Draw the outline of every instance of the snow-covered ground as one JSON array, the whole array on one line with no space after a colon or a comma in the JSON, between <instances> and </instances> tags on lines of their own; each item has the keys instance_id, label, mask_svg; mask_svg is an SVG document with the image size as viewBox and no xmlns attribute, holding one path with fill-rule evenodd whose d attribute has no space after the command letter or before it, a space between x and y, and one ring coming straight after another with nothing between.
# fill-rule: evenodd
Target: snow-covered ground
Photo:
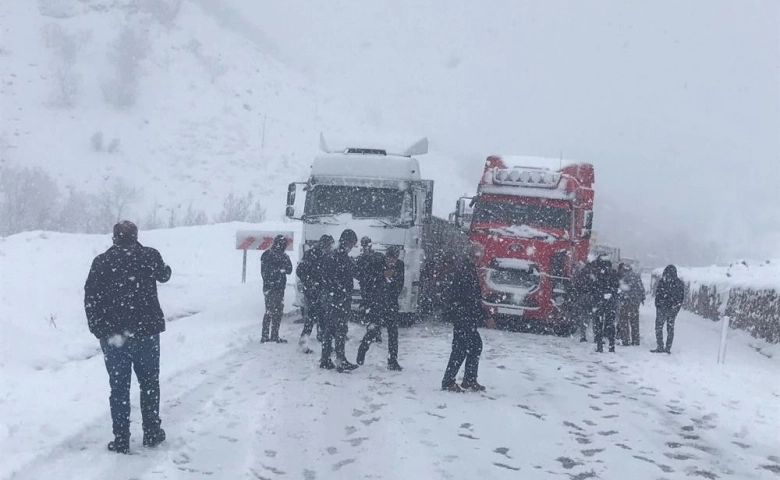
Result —
<instances>
[{"instance_id":1,"label":"snow-covered ground","mask_svg":"<svg viewBox=\"0 0 780 480\"><path fill-rule=\"evenodd\" d=\"M484 345L479 380L489 388L486 394L450 394L438 390L450 348L451 332L447 325L431 323L402 330L400 362L406 369L398 374L384 369L386 345L374 345L364 367L345 375L318 369L316 356L301 355L294 344L259 344L259 323L263 312L259 279L259 255L251 255L248 284L240 284L241 253L233 250L235 230L245 228L290 228L291 224L255 225L232 224L141 233L141 242L158 248L174 270L172 281L159 287L162 304L170 322L162 338L162 415L169 441L153 452L142 448L137 393L133 395L133 456L116 456L104 448L111 436L107 377L96 340L88 333L81 305L83 283L92 257L108 246L109 236L68 235L37 232L13 236L0 241L0 378L0 479L180 479L374 478L378 479L571 478L579 479L776 478L780 475L780 389L777 358L768 358L756 351L757 341L740 332L732 332L726 365L716 365L719 325L685 312L679 316L673 356L651 354L653 308L642 309L643 347L620 347L617 354L595 354L592 345L557 337L482 330ZM282 335L293 341L300 331L292 311L283 322ZM363 327L351 325L348 355L354 355Z\"/></svg>"}]
</instances>

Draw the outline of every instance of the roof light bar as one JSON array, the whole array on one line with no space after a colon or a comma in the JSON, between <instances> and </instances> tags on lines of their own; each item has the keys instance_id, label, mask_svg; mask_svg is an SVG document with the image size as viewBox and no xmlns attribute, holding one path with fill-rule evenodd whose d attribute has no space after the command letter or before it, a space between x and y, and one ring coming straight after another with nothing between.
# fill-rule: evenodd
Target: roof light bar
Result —
<instances>
[{"instance_id":1,"label":"roof light bar","mask_svg":"<svg viewBox=\"0 0 780 480\"><path fill-rule=\"evenodd\" d=\"M501 185L508 185L528 187L547 188L557 188L561 177L560 173L543 171L538 169L510 168L501 168L495 167L493 174L493 183Z\"/></svg>"}]
</instances>

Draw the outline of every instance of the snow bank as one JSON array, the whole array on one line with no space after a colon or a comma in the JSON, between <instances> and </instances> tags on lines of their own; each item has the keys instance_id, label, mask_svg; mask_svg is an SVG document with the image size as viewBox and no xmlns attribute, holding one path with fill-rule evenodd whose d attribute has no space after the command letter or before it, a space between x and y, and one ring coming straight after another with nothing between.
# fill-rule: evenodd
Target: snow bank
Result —
<instances>
[{"instance_id":1,"label":"snow bank","mask_svg":"<svg viewBox=\"0 0 780 480\"><path fill-rule=\"evenodd\" d=\"M776 259L758 263L743 261L737 262L727 267L714 266L702 268L678 268L678 274L686 285L686 298L683 307L712 320L718 320L725 315L730 317L732 327L748 331L752 335L774 343L780 343L780 260ZM663 269L658 269L653 272L654 283L662 275Z\"/></svg>"}]
</instances>

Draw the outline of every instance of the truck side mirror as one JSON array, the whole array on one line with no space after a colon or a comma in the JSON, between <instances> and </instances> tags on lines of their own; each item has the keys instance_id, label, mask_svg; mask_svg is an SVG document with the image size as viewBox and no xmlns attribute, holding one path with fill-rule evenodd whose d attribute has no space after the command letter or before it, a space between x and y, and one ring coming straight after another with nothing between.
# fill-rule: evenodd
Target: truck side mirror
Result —
<instances>
[{"instance_id":1,"label":"truck side mirror","mask_svg":"<svg viewBox=\"0 0 780 480\"><path fill-rule=\"evenodd\" d=\"M473 213L472 202L472 197L462 197L457 200L456 209L454 216L456 225L462 229L466 229L470 228Z\"/></svg>"},{"instance_id":2,"label":"truck side mirror","mask_svg":"<svg viewBox=\"0 0 780 480\"><path fill-rule=\"evenodd\" d=\"M591 239L593 220L593 211L589 210L584 212L583 225L581 232L581 237L584 239Z\"/></svg>"},{"instance_id":3,"label":"truck side mirror","mask_svg":"<svg viewBox=\"0 0 780 480\"><path fill-rule=\"evenodd\" d=\"M303 211L301 202L305 201L305 194L304 194L307 183L295 182L288 185L286 212L286 216L291 219L301 220Z\"/></svg>"}]
</instances>

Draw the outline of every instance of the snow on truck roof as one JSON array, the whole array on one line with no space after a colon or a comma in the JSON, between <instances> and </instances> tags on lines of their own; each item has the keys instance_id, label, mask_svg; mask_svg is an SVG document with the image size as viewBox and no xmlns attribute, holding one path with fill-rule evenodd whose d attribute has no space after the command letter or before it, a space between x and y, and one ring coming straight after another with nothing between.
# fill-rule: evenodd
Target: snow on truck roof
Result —
<instances>
[{"instance_id":1,"label":"snow on truck roof","mask_svg":"<svg viewBox=\"0 0 780 480\"><path fill-rule=\"evenodd\" d=\"M329 153L316 156L312 165L311 176L367 178L398 180L421 180L419 163L416 158L394 155L386 155L351 153Z\"/></svg>"},{"instance_id":2,"label":"snow on truck roof","mask_svg":"<svg viewBox=\"0 0 780 480\"><path fill-rule=\"evenodd\" d=\"M411 155L419 155L427 153L428 146L427 138L423 138L410 146L403 147L398 143L393 142L372 140L328 142L322 134L320 140L320 149L324 152L313 159L311 175L325 177L339 177L395 180L421 180L419 161Z\"/></svg>"}]
</instances>

